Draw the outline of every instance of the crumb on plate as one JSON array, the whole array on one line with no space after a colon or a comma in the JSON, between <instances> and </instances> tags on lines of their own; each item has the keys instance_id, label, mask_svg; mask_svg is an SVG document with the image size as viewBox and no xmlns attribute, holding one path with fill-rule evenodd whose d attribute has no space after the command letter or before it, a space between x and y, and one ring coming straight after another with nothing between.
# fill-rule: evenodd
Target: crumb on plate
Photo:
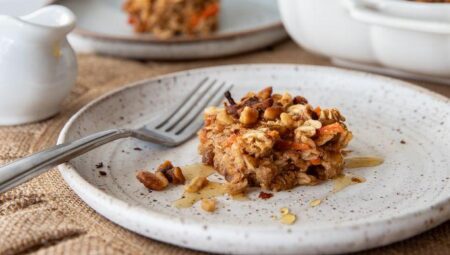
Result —
<instances>
[{"instance_id":1,"label":"crumb on plate","mask_svg":"<svg viewBox=\"0 0 450 255\"><path fill-rule=\"evenodd\" d=\"M216 209L216 199L212 198L203 198L201 201L201 207L204 211L209 212L214 212Z\"/></svg>"}]
</instances>

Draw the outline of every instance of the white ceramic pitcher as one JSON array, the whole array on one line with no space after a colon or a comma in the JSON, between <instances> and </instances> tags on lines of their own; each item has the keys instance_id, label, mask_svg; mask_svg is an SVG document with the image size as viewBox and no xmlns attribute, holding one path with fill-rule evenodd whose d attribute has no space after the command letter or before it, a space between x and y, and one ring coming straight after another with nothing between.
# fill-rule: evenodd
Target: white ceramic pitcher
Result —
<instances>
[{"instance_id":1,"label":"white ceramic pitcher","mask_svg":"<svg viewBox=\"0 0 450 255\"><path fill-rule=\"evenodd\" d=\"M65 37L75 26L75 15L68 9L62 6L50 5L26 16L18 17L0 15L0 125L10 125L27 123L47 118L57 113L64 98L68 95L76 80L77 68L76 55Z\"/></svg>"}]
</instances>

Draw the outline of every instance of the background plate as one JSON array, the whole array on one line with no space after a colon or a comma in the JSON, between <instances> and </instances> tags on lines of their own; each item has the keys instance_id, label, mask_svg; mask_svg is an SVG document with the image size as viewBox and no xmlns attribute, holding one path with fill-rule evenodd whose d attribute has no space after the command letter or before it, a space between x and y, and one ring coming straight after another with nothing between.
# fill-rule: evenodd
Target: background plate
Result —
<instances>
[{"instance_id":1,"label":"background plate","mask_svg":"<svg viewBox=\"0 0 450 255\"><path fill-rule=\"evenodd\" d=\"M322 67L289 65L237 65L186 71L140 82L105 96L86 106L67 123L60 135L58 143L75 139L93 132L115 127L137 127L155 117L177 101L206 76L235 84L233 92L237 98L248 91L272 85L276 91L287 91L305 96L314 105L340 108L355 136L350 147L354 155L377 155L385 158L385 163L377 167L346 170L366 178L368 182L352 186L336 194L331 195L319 206L312 208L308 205L309 201L329 195L334 182L328 182L312 187L299 187L289 192L280 192L266 202L257 198L258 191L251 192L249 201L235 201L220 197L218 210L212 214L202 212L197 205L188 209L176 209L170 204L182 194L182 187L171 188L165 191L149 193L135 178L136 171L145 168L153 168L167 158L180 166L200 161L197 150L196 138L177 148L166 148L130 139L120 140L99 148L59 167L66 181L83 200L98 212L119 225L151 238L177 245L200 250L225 253L280 254L317 254L350 252L388 244L422 232L450 218L450 178L448 149L450 142L450 105L448 99L405 82L364 73ZM300 218L293 226L282 225L272 218L282 206L290 208ZM105 176L101 176L95 164L104 163ZM133 150L141 147L142 151Z\"/></svg>"},{"instance_id":2,"label":"background plate","mask_svg":"<svg viewBox=\"0 0 450 255\"><path fill-rule=\"evenodd\" d=\"M216 57L235 54L264 47L284 39L287 35L282 25L275 0L222 0L222 9L220 15L220 23L219 30L210 36L198 38L192 37L179 37L161 41L150 34L137 34L133 32L133 28L127 23L127 15L122 10L123 0L61 0L56 3L69 7L78 16L77 29L69 38L76 50L84 52L97 52L112 55L137 58L178 59L186 59Z\"/></svg>"}]
</instances>

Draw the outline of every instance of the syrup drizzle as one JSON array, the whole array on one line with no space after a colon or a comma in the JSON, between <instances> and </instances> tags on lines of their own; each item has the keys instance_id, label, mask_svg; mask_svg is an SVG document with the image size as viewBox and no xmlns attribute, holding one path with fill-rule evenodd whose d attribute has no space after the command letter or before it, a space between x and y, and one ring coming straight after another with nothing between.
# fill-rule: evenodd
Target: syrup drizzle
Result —
<instances>
[{"instance_id":1,"label":"syrup drizzle","mask_svg":"<svg viewBox=\"0 0 450 255\"><path fill-rule=\"evenodd\" d=\"M354 168L370 167L374 167L382 164L384 161L382 158L369 156L365 156L363 157L356 157L346 158L345 161L345 168L351 169Z\"/></svg>"}]
</instances>

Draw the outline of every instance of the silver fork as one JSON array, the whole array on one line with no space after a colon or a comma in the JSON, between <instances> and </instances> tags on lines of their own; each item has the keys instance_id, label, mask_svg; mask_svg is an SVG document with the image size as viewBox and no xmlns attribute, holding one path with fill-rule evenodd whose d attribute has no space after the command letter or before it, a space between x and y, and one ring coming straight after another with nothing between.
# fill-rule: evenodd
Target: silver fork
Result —
<instances>
[{"instance_id":1,"label":"silver fork","mask_svg":"<svg viewBox=\"0 0 450 255\"><path fill-rule=\"evenodd\" d=\"M0 167L0 193L7 191L58 165L68 161L74 158L109 142L123 138L132 137L140 140L172 147L179 145L191 138L202 125L202 112L204 108L210 105L216 105L220 103L223 97L224 92L231 89L233 85L226 85L225 82L220 83L216 80L212 80L205 78L197 85L179 105L175 107L166 115L164 115L137 129L114 129L98 132L72 142L61 144Z\"/></svg>"}]
</instances>

